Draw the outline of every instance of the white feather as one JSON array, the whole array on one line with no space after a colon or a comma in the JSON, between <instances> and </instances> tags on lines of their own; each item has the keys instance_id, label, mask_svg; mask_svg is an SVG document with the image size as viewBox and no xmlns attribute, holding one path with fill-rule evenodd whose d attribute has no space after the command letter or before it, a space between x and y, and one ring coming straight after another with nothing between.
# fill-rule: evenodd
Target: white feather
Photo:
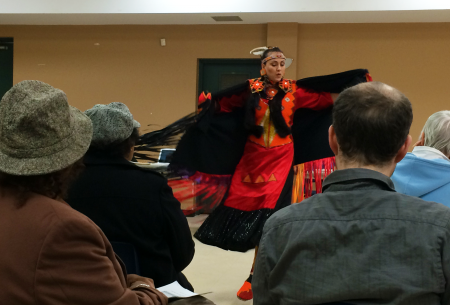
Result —
<instances>
[{"instance_id":1,"label":"white feather","mask_svg":"<svg viewBox=\"0 0 450 305\"><path fill-rule=\"evenodd\" d=\"M250 51L250 55L251 54L258 56L262 55L264 52L264 51L268 49L267 47L257 47Z\"/></svg>"}]
</instances>

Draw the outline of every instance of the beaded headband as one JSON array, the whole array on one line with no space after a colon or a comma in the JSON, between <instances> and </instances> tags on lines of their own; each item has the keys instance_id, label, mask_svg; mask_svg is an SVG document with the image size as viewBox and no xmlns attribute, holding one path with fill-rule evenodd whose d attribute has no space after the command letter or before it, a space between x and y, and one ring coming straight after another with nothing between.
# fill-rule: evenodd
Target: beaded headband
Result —
<instances>
[{"instance_id":1,"label":"beaded headband","mask_svg":"<svg viewBox=\"0 0 450 305\"><path fill-rule=\"evenodd\" d=\"M282 59L286 60L286 58L283 53L279 52L276 53L271 55L267 57L262 60L262 63L265 64L270 60L275 59Z\"/></svg>"},{"instance_id":2,"label":"beaded headband","mask_svg":"<svg viewBox=\"0 0 450 305\"><path fill-rule=\"evenodd\" d=\"M287 68L292 64L293 60L292 58L286 58L283 53L279 52L273 52L276 53L263 59L262 62L263 64L267 63L267 61L274 59L285 59L285 68ZM250 51L250 55L251 54L258 56L261 56L266 50L276 48L274 47L259 47ZM279 55L274 55L276 54L281 54Z\"/></svg>"}]
</instances>

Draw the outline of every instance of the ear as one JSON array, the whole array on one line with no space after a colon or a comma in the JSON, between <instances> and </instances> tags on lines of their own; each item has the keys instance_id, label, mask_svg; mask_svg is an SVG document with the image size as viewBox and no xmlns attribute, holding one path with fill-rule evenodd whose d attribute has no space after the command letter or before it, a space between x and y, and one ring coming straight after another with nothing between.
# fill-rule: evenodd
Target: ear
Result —
<instances>
[{"instance_id":1,"label":"ear","mask_svg":"<svg viewBox=\"0 0 450 305\"><path fill-rule=\"evenodd\" d=\"M397 163L401 161L405 156L408 151L410 145L412 141L412 139L411 135L408 135L403 145L402 145L394 159L395 163Z\"/></svg>"},{"instance_id":2,"label":"ear","mask_svg":"<svg viewBox=\"0 0 450 305\"><path fill-rule=\"evenodd\" d=\"M336 134L334 129L333 125L331 125L328 132L329 144L331 149L336 156L338 155L339 147L337 140Z\"/></svg>"},{"instance_id":3,"label":"ear","mask_svg":"<svg viewBox=\"0 0 450 305\"><path fill-rule=\"evenodd\" d=\"M264 65L261 61L261 68L264 69L265 67L265 63Z\"/></svg>"},{"instance_id":4,"label":"ear","mask_svg":"<svg viewBox=\"0 0 450 305\"><path fill-rule=\"evenodd\" d=\"M418 145L415 146L424 146L425 135L426 134L422 131L420 139L418 143L420 144Z\"/></svg>"}]
</instances>

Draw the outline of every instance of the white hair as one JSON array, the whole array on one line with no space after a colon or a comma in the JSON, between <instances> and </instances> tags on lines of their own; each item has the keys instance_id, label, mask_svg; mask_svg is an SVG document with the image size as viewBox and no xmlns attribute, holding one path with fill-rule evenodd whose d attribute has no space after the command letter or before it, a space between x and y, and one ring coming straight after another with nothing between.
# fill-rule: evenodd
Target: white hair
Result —
<instances>
[{"instance_id":1,"label":"white hair","mask_svg":"<svg viewBox=\"0 0 450 305\"><path fill-rule=\"evenodd\" d=\"M424 145L430 147L434 148L442 152L445 156L450 156L450 111L444 110L445 111L440 111L433 114L429 117L422 131L425 134ZM421 133L420 140L422 137Z\"/></svg>"}]
</instances>

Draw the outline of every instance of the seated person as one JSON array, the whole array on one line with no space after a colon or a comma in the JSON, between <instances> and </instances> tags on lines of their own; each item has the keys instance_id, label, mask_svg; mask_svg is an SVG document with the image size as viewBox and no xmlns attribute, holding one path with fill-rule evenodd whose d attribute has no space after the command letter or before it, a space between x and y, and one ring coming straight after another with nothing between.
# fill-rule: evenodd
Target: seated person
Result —
<instances>
[{"instance_id":1,"label":"seated person","mask_svg":"<svg viewBox=\"0 0 450 305\"><path fill-rule=\"evenodd\" d=\"M420 305L450 304L450 209L440 204L397 193L390 178L397 164L407 153L411 140L409 131L413 119L411 102L399 91L378 81L356 85L343 91L335 102L333 109L333 124L329 130L329 144L336 156L337 169L324 180L322 193L278 211L266 222L261 240L253 278L254 304L322 304L327 303Z\"/></svg>"},{"instance_id":2,"label":"seated person","mask_svg":"<svg viewBox=\"0 0 450 305\"><path fill-rule=\"evenodd\" d=\"M101 230L87 217L72 208L62 199L70 181L82 165L80 160L88 148L92 137L92 124L89 118L77 109L68 105L65 93L39 81L24 81L15 85L3 97L0 103L0 244L2 248L0 255L0 304L13 304L30 305L34 304L133 305L167 304L167 298L155 289L152 280L132 274L127 276L121 262L117 260L110 243Z\"/></svg>"},{"instance_id":3,"label":"seated person","mask_svg":"<svg viewBox=\"0 0 450 305\"><path fill-rule=\"evenodd\" d=\"M402 161L398 163L396 168L392 177L396 191L404 194L418 197L425 200L438 202L450 207L450 111L440 111L430 116L425 124L419 140L415 145L412 153L408 153Z\"/></svg>"},{"instance_id":4,"label":"seated person","mask_svg":"<svg viewBox=\"0 0 450 305\"><path fill-rule=\"evenodd\" d=\"M195 252L194 244L186 218L181 210L179 201L175 199L165 178L155 172L141 168L130 162L132 158L135 144L139 137L138 129L139 125L133 118L126 105L117 102L106 105L97 105L84 112L93 122L93 138L89 149L84 158L86 168L70 189L67 202L75 209L91 218L103 231L110 241L130 243L136 250L141 275L153 278L156 288L177 281L185 288L193 291L193 288L181 272L187 267L192 260Z\"/></svg>"}]
</instances>

